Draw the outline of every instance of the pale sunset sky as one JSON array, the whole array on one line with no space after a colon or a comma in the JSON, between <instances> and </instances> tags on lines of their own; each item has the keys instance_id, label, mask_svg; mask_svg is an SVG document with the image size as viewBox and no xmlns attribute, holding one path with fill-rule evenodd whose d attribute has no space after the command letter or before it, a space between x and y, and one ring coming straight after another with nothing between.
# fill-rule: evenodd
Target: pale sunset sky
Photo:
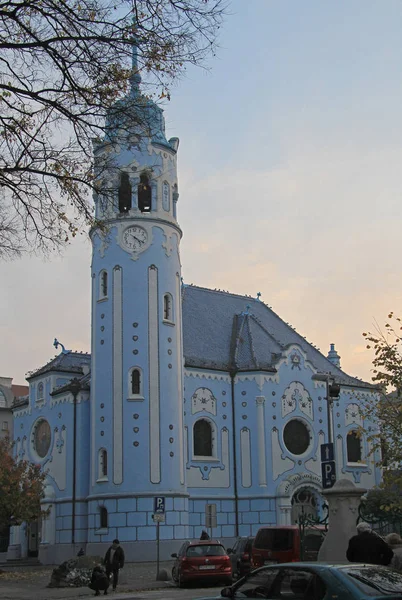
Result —
<instances>
[{"instance_id":1,"label":"pale sunset sky","mask_svg":"<svg viewBox=\"0 0 402 600\"><path fill-rule=\"evenodd\" d=\"M180 137L178 218L183 231L181 254L184 282L253 296L257 294L283 318L327 354L331 342L335 343L345 372L371 381L371 357L361 333L373 327L374 320L383 325L390 309L402 315L402 236L400 231L402 206L402 1L394 0L233 0L221 31L218 55L209 61L210 71L192 68L172 90L172 99L165 107L167 137ZM9 376L22 385L26 372L40 367L56 354L51 342L56 336L68 349L90 351L90 271L91 247L87 236L80 236L65 252L46 261L35 256L0 264L1 289L0 298L0 376Z\"/></svg>"}]
</instances>

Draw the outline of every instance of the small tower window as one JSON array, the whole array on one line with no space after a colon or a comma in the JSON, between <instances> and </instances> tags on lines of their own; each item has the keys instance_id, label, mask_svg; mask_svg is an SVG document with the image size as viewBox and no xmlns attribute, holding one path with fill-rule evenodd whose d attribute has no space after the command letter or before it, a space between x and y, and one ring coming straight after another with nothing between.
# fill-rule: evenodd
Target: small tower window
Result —
<instances>
[{"instance_id":1,"label":"small tower window","mask_svg":"<svg viewBox=\"0 0 402 600\"><path fill-rule=\"evenodd\" d=\"M44 385L42 382L38 384L37 391L37 400L43 400L44 398Z\"/></svg>"},{"instance_id":2,"label":"small tower window","mask_svg":"<svg viewBox=\"0 0 402 600\"><path fill-rule=\"evenodd\" d=\"M167 293L164 295L163 304L163 310L164 320L167 321L173 322L173 299L171 295L172 294Z\"/></svg>"},{"instance_id":3,"label":"small tower window","mask_svg":"<svg viewBox=\"0 0 402 600\"><path fill-rule=\"evenodd\" d=\"M138 367L134 367L130 369L128 377L128 397L136 400L143 399L143 389L142 374L142 370Z\"/></svg>"},{"instance_id":4,"label":"small tower window","mask_svg":"<svg viewBox=\"0 0 402 600\"><path fill-rule=\"evenodd\" d=\"M132 203L132 188L130 182L128 173L124 172L120 176L120 183L118 192L119 212L122 213L127 213L131 209Z\"/></svg>"},{"instance_id":5,"label":"small tower window","mask_svg":"<svg viewBox=\"0 0 402 600\"><path fill-rule=\"evenodd\" d=\"M205 419L200 419L194 424L193 433L193 453L195 457L213 457L213 431L212 424Z\"/></svg>"},{"instance_id":6,"label":"small tower window","mask_svg":"<svg viewBox=\"0 0 402 600\"><path fill-rule=\"evenodd\" d=\"M359 434L355 430L348 432L347 437L347 461L355 463L362 461L361 440Z\"/></svg>"},{"instance_id":7,"label":"small tower window","mask_svg":"<svg viewBox=\"0 0 402 600\"><path fill-rule=\"evenodd\" d=\"M108 527L108 512L106 508L104 507L100 507L100 528L103 529L107 529Z\"/></svg>"},{"instance_id":8,"label":"small tower window","mask_svg":"<svg viewBox=\"0 0 402 600\"><path fill-rule=\"evenodd\" d=\"M131 373L131 391L132 395L136 395L140 394L140 388L141 380L140 371L137 369L133 369Z\"/></svg>"},{"instance_id":9,"label":"small tower window","mask_svg":"<svg viewBox=\"0 0 402 600\"><path fill-rule=\"evenodd\" d=\"M99 294L100 299L106 298L108 294L108 275L107 271L102 270L100 274L100 296Z\"/></svg>"},{"instance_id":10,"label":"small tower window","mask_svg":"<svg viewBox=\"0 0 402 600\"><path fill-rule=\"evenodd\" d=\"M148 175L144 173L140 175L140 182L138 186L138 207L141 212L150 212L151 210L152 194L151 187Z\"/></svg>"},{"instance_id":11,"label":"small tower window","mask_svg":"<svg viewBox=\"0 0 402 600\"><path fill-rule=\"evenodd\" d=\"M102 448L99 452L99 479L107 479L108 469L108 460L107 453L106 449Z\"/></svg>"}]
</instances>

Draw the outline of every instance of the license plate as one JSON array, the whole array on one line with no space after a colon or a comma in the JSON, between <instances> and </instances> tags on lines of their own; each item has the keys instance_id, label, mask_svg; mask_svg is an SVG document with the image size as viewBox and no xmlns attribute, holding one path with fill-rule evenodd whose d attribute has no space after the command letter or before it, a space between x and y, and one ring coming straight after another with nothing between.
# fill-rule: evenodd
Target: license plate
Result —
<instances>
[{"instance_id":1,"label":"license plate","mask_svg":"<svg viewBox=\"0 0 402 600\"><path fill-rule=\"evenodd\" d=\"M199 570L213 570L215 569L215 565L201 565L200 567L199 565Z\"/></svg>"}]
</instances>

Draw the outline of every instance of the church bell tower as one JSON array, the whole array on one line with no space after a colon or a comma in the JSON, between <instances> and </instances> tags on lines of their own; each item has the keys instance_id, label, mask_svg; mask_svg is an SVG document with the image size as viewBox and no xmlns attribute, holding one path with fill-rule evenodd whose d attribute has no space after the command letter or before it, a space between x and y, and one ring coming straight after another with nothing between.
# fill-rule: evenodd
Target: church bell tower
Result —
<instances>
[{"instance_id":1,"label":"church bell tower","mask_svg":"<svg viewBox=\"0 0 402 600\"><path fill-rule=\"evenodd\" d=\"M178 138L166 139L163 112L157 105L141 94L135 47L130 93L110 109L107 119L107 132L103 140L94 141L94 170L100 191L95 198L97 226L93 227L90 234L93 247L92 268L91 466L91 491L89 500L90 542L105 542L117 537L125 543L155 539L155 525L152 519L154 497L165 497L166 525L172 512L171 526L165 528L166 539L184 539L187 535L188 505L185 475L183 433L183 363L180 244L182 233L177 221L176 209L178 199L177 162Z\"/></svg>"}]
</instances>

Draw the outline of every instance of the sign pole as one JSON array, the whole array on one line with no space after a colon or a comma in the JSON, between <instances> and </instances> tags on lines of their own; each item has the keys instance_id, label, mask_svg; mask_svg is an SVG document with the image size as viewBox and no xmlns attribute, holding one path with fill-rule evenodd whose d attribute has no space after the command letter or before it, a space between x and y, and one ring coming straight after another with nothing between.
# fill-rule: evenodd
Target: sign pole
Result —
<instances>
[{"instance_id":1,"label":"sign pole","mask_svg":"<svg viewBox=\"0 0 402 600\"><path fill-rule=\"evenodd\" d=\"M160 553L160 523L158 520L156 524L157 545L157 561L156 576L156 580L158 580L159 573Z\"/></svg>"}]
</instances>

